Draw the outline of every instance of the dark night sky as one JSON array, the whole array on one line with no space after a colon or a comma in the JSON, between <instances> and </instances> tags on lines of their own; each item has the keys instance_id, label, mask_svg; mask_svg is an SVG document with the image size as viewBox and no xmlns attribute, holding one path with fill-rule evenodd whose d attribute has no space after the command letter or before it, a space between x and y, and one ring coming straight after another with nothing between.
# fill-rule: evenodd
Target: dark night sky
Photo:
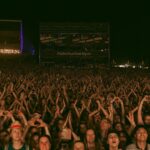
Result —
<instances>
[{"instance_id":1,"label":"dark night sky","mask_svg":"<svg viewBox=\"0 0 150 150\"><path fill-rule=\"evenodd\" d=\"M60 22L103 22L105 21L110 23L111 43L111 53L113 57L124 57L141 58L145 58L149 59L150 55L150 18L149 5L145 2L140 3L136 1L128 2L121 1L117 2L117 1L113 2L109 1L100 1L102 0L96 1L93 0L89 1L82 1L84 0L76 1L71 0L69 1L59 0L55 0L55 2L49 1L40 0L34 1L31 0L27 2L23 1L19 1L15 1L3 2L5 4L1 4L0 18L5 19L23 19L25 31L27 36L33 41L36 34L36 28L37 22L41 20L47 20L55 22L55 21Z\"/></svg>"}]
</instances>

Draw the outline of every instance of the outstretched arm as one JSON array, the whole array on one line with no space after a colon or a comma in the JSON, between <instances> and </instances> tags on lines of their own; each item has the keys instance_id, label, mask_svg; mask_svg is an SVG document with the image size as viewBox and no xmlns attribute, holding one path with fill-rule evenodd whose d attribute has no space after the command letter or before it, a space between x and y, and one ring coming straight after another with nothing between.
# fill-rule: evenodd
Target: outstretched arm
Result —
<instances>
[{"instance_id":1,"label":"outstretched arm","mask_svg":"<svg viewBox=\"0 0 150 150\"><path fill-rule=\"evenodd\" d=\"M37 120L40 124L40 126L38 126L44 128L45 132L45 134L51 137L50 130L49 132L48 125L41 119L37 119Z\"/></svg>"},{"instance_id":2,"label":"outstretched arm","mask_svg":"<svg viewBox=\"0 0 150 150\"><path fill-rule=\"evenodd\" d=\"M5 84L2 94L0 96L0 102L3 97L6 91L6 86Z\"/></svg>"},{"instance_id":3,"label":"outstretched arm","mask_svg":"<svg viewBox=\"0 0 150 150\"><path fill-rule=\"evenodd\" d=\"M74 103L73 102L73 107L75 111L78 118L80 118L80 114L76 106L78 100L76 99Z\"/></svg>"},{"instance_id":4,"label":"outstretched arm","mask_svg":"<svg viewBox=\"0 0 150 150\"><path fill-rule=\"evenodd\" d=\"M92 117L93 116L100 111L100 105L101 105L98 99L96 102L98 106L98 109L95 110L89 114L89 117Z\"/></svg>"},{"instance_id":5,"label":"outstretched arm","mask_svg":"<svg viewBox=\"0 0 150 150\"><path fill-rule=\"evenodd\" d=\"M102 111L106 118L110 118L109 117L108 111L102 106L103 105L99 103L99 109Z\"/></svg>"},{"instance_id":6,"label":"outstretched arm","mask_svg":"<svg viewBox=\"0 0 150 150\"><path fill-rule=\"evenodd\" d=\"M12 111L6 111L6 113L7 117L11 119L12 122L15 122L15 119L13 115Z\"/></svg>"},{"instance_id":7,"label":"outstretched arm","mask_svg":"<svg viewBox=\"0 0 150 150\"><path fill-rule=\"evenodd\" d=\"M126 116L129 121L131 126L130 127L127 131L130 136L132 132L136 125L134 118L134 114L133 111L130 111L128 115Z\"/></svg>"},{"instance_id":8,"label":"outstretched arm","mask_svg":"<svg viewBox=\"0 0 150 150\"><path fill-rule=\"evenodd\" d=\"M24 114L20 111L19 110L18 114L22 119L25 126L28 126L28 123L26 118Z\"/></svg>"},{"instance_id":9,"label":"outstretched arm","mask_svg":"<svg viewBox=\"0 0 150 150\"><path fill-rule=\"evenodd\" d=\"M62 87L63 89L64 96L68 104L69 101L68 96L65 85Z\"/></svg>"},{"instance_id":10,"label":"outstretched arm","mask_svg":"<svg viewBox=\"0 0 150 150\"><path fill-rule=\"evenodd\" d=\"M121 113L122 123L125 123L125 113L124 104L122 100L118 97L117 96L118 100L118 101L121 105Z\"/></svg>"},{"instance_id":11,"label":"outstretched arm","mask_svg":"<svg viewBox=\"0 0 150 150\"><path fill-rule=\"evenodd\" d=\"M144 102L148 101L149 100L149 96L145 96L140 103L138 110L138 119L137 117L138 121L138 124L144 124L144 122L142 116L142 110Z\"/></svg>"}]
</instances>

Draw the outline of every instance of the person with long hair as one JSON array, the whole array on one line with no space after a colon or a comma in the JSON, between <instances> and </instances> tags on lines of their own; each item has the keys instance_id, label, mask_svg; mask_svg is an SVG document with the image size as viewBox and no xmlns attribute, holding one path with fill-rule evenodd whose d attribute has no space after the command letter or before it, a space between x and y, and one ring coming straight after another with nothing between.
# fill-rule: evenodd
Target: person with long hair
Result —
<instances>
[{"instance_id":1,"label":"person with long hair","mask_svg":"<svg viewBox=\"0 0 150 150\"><path fill-rule=\"evenodd\" d=\"M89 128L89 130L88 128L86 132L85 143L85 148L88 150L94 150L101 149L101 143L97 136L96 137L96 133L95 133L94 129Z\"/></svg>"},{"instance_id":2,"label":"person with long hair","mask_svg":"<svg viewBox=\"0 0 150 150\"><path fill-rule=\"evenodd\" d=\"M39 139L39 150L51 150L51 141L49 136L47 135L42 135Z\"/></svg>"}]
</instances>

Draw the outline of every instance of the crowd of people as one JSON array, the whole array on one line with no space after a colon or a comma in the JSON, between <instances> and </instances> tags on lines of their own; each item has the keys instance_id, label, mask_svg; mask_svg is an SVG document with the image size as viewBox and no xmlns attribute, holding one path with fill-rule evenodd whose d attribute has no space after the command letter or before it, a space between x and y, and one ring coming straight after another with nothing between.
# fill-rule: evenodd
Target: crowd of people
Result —
<instances>
[{"instance_id":1,"label":"crowd of people","mask_svg":"<svg viewBox=\"0 0 150 150\"><path fill-rule=\"evenodd\" d=\"M22 68L17 68L14 66L11 68L2 67L0 71L0 150L65 150L116 150L120 149L125 150L134 150L138 149L143 150L150 150L150 83L149 72L141 71L110 69L89 70L75 69L52 69L49 67L38 66L33 68L26 67Z\"/></svg>"}]
</instances>

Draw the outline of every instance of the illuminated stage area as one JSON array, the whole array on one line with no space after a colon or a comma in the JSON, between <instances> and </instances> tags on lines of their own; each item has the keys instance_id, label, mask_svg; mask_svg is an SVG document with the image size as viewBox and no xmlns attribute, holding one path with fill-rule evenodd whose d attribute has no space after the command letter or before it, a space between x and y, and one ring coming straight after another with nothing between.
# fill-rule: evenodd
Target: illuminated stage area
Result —
<instances>
[{"instance_id":1,"label":"illuminated stage area","mask_svg":"<svg viewBox=\"0 0 150 150\"><path fill-rule=\"evenodd\" d=\"M23 38L22 21L20 20L0 20L0 54L21 54L23 51Z\"/></svg>"},{"instance_id":2,"label":"illuminated stage area","mask_svg":"<svg viewBox=\"0 0 150 150\"><path fill-rule=\"evenodd\" d=\"M0 54L20 54L20 50L14 49L0 49Z\"/></svg>"}]
</instances>

